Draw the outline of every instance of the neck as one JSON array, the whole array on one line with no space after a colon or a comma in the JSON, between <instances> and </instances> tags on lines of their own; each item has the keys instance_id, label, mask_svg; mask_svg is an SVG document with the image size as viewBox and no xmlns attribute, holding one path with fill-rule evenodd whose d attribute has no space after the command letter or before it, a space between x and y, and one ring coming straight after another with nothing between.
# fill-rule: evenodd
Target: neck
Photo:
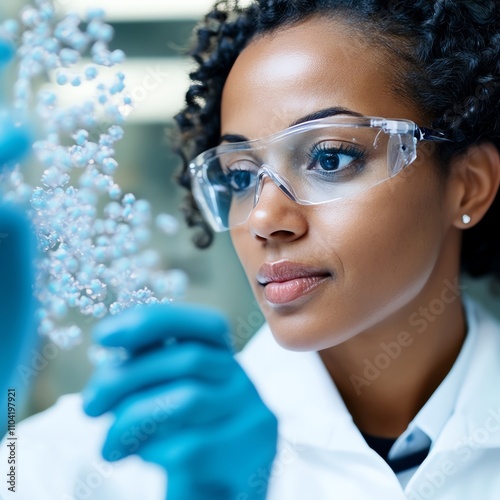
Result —
<instances>
[{"instance_id":1,"label":"neck","mask_svg":"<svg viewBox=\"0 0 500 500\"><path fill-rule=\"evenodd\" d=\"M319 354L337 387L358 428L368 434L394 438L400 435L443 380L455 362L465 337L466 323L455 276L448 279L441 279L434 286L430 285L395 318L368 331L362 333L339 345L323 350Z\"/></svg>"}]
</instances>

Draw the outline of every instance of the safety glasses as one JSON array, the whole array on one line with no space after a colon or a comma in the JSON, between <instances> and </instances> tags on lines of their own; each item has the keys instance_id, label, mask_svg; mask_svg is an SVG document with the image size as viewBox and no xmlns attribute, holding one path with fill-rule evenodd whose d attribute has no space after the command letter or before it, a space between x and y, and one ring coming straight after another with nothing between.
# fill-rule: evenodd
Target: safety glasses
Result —
<instances>
[{"instance_id":1,"label":"safety glasses","mask_svg":"<svg viewBox=\"0 0 500 500\"><path fill-rule=\"evenodd\" d=\"M219 232L227 230L245 222L259 200L266 175L270 178L283 193L295 202L304 205L316 205L355 196L399 173L417 158L416 146L421 141L449 141L443 133L419 127L413 121L373 117L334 116L302 123L291 127L270 136L250 141L222 144L199 155L189 165L193 194L201 213L214 230Z\"/></svg>"}]
</instances>

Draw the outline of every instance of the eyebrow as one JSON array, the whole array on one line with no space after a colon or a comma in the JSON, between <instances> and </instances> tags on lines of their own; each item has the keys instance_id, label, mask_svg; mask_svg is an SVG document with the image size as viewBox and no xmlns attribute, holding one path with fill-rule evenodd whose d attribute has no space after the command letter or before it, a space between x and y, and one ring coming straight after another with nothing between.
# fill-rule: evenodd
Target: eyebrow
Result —
<instances>
[{"instance_id":1,"label":"eyebrow","mask_svg":"<svg viewBox=\"0 0 500 500\"><path fill-rule=\"evenodd\" d=\"M341 107L330 107L328 108L322 109L311 113L304 116L291 123L288 127L291 127L308 121L320 119L332 116L345 115L360 117L365 115L349 109ZM239 134L225 134L221 136L219 143L226 142L232 143L249 141L251 139Z\"/></svg>"}]
</instances>

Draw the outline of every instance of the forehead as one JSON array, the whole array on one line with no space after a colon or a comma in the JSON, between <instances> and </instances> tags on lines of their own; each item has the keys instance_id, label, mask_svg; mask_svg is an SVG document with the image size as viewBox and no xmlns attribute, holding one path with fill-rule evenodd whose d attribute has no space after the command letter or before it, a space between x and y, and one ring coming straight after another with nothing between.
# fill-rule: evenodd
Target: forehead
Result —
<instances>
[{"instance_id":1,"label":"forehead","mask_svg":"<svg viewBox=\"0 0 500 500\"><path fill-rule=\"evenodd\" d=\"M350 26L330 19L315 17L299 24L280 29L260 37L250 43L239 56L230 72L223 90L221 109L221 133L238 133L252 139L265 136L283 129L306 114L329 107L344 107L368 116L382 116L390 118L405 118L419 121L419 117L394 93L396 60L385 51L370 43L370 39L353 30Z\"/></svg>"}]
</instances>

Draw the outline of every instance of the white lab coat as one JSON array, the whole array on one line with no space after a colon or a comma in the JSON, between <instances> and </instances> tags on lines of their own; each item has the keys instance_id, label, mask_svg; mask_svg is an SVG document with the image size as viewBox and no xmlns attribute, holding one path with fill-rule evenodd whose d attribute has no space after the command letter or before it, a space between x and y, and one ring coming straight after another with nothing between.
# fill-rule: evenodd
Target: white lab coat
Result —
<instances>
[{"instance_id":1,"label":"white lab coat","mask_svg":"<svg viewBox=\"0 0 500 500\"><path fill-rule=\"evenodd\" d=\"M403 490L396 476L382 458L368 446L359 432L317 353L301 353L288 351L277 345L266 324L237 357L257 387L263 399L279 420L279 446L271 477L267 500L397 500L401 499L420 500L430 499L449 500L500 500L500 324L479 306L468 300L467 309L469 326L475 321L477 337L471 361L453 413L427 457ZM18 426L18 466L17 493L7 492L5 480L0 484L0 493L5 499L28 500L158 500L163 498L167 479L160 468L133 457L111 464L103 461L98 454L109 423L109 416L91 420L82 413L80 395L63 396L54 407L25 421ZM258 489L263 479L256 474L249 477L251 484ZM0 464L6 464L6 449L4 441L1 446Z\"/></svg>"}]
</instances>

